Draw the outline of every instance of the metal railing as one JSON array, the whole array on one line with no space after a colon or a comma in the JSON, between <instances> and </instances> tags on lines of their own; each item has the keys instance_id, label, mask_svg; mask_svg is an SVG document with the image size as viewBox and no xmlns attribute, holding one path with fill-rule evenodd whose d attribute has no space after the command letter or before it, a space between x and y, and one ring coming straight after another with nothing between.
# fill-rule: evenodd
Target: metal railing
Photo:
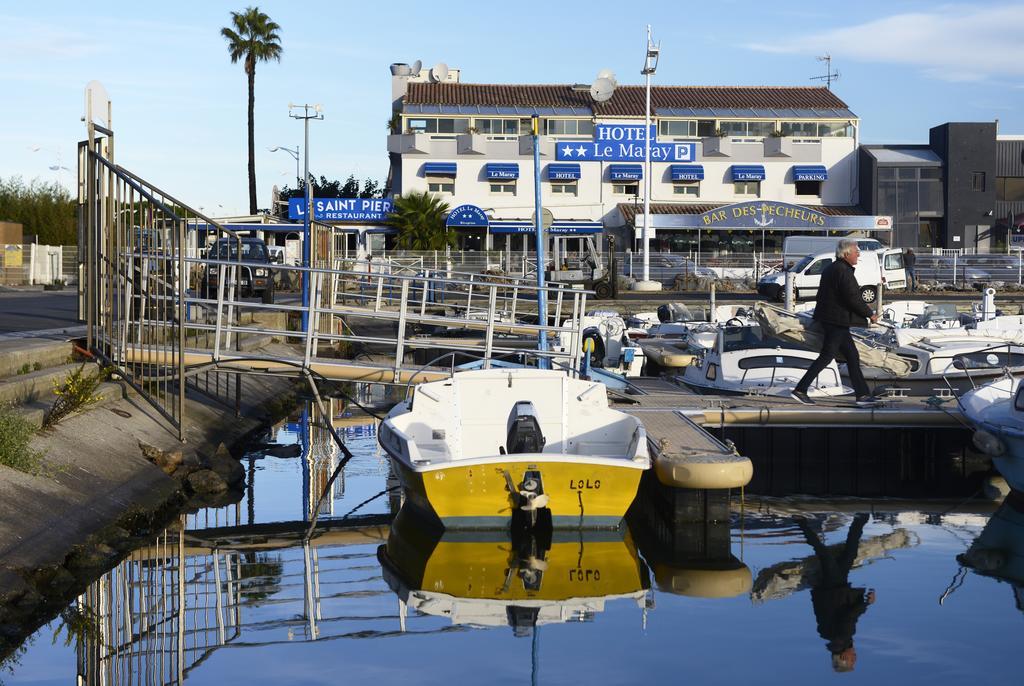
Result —
<instances>
[{"instance_id":1,"label":"metal railing","mask_svg":"<svg viewBox=\"0 0 1024 686\"><path fill-rule=\"evenodd\" d=\"M435 271L423 260L353 263L340 254L331 226L313 223L310 268L244 260L242 237L110 160L114 134L102 126L89 122L89 139L79 146L79 214L81 267L80 300L89 349L145 398L177 429L179 439L184 440L188 391L200 391L240 410L240 373L271 373L303 377L313 384L313 376L401 384L414 374L423 381L446 373L440 368L429 373L405 360L408 354L419 349L481 353L487 367L490 359L532 350L540 357L578 369L587 292L559 285L545 287L546 311L538 312L539 289L533 281L513 276L458 273L446 265ZM309 285L309 305L280 297L276 303L252 302L257 278L269 278L273 273ZM536 350L542 332L553 338L572 341L568 347ZM286 345L271 352L242 350L274 337ZM230 249L199 258L201 244L231 245ZM477 333L475 340L463 337L466 330ZM359 351L365 359L351 359Z\"/></svg>"}]
</instances>

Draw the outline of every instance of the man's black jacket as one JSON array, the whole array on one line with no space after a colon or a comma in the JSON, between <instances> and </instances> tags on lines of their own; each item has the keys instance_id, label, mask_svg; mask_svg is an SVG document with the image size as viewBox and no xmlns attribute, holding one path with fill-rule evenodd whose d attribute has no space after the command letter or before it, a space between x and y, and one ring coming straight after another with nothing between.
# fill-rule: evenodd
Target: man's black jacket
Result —
<instances>
[{"instance_id":1,"label":"man's black jacket","mask_svg":"<svg viewBox=\"0 0 1024 686\"><path fill-rule=\"evenodd\" d=\"M873 313L860 295L860 287L854 275L854 268L844 259L837 259L823 271L818 289L814 315L814 319L821 322L840 326L865 326ZM872 255L866 259L875 259Z\"/></svg>"}]
</instances>

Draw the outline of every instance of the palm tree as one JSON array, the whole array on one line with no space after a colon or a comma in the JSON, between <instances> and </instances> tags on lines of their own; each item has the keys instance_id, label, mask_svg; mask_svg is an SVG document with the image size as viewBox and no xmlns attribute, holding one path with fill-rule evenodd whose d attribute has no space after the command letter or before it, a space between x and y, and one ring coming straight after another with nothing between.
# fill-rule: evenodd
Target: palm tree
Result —
<instances>
[{"instance_id":1,"label":"palm tree","mask_svg":"<svg viewBox=\"0 0 1024 686\"><path fill-rule=\"evenodd\" d=\"M250 213L254 215L257 211L257 202L254 153L255 148L254 135L254 84L256 62L274 60L279 62L282 50L278 33L280 26L256 7L247 7L244 12L231 12L232 27L221 28L221 35L227 40L231 62L244 61L244 68L248 78L248 169Z\"/></svg>"},{"instance_id":2,"label":"palm tree","mask_svg":"<svg viewBox=\"0 0 1024 686\"><path fill-rule=\"evenodd\" d=\"M393 211L388 217L387 224L399 229L398 247L408 250L442 250L456 245L455 235L447 230L446 221L449 205L428 192L414 193L395 198Z\"/></svg>"}]
</instances>

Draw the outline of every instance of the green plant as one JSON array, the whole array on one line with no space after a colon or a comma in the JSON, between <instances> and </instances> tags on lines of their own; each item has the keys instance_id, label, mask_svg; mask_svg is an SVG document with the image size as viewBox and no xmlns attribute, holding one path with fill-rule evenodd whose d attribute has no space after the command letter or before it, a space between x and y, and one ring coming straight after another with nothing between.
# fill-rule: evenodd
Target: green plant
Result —
<instances>
[{"instance_id":1,"label":"green plant","mask_svg":"<svg viewBox=\"0 0 1024 686\"><path fill-rule=\"evenodd\" d=\"M75 412L86 408L98 402L101 398L96 392L97 387L109 376L109 370L101 368L87 374L85 370L87 363L83 363L79 368L69 373L62 382L54 381L54 394L57 398L53 406L44 418L43 427L53 426L65 417Z\"/></svg>"},{"instance_id":2,"label":"green plant","mask_svg":"<svg viewBox=\"0 0 1024 686\"><path fill-rule=\"evenodd\" d=\"M43 453L30 449L29 444L35 432L34 426L18 414L11 405L0 406L0 464L35 476L41 473Z\"/></svg>"},{"instance_id":3,"label":"green plant","mask_svg":"<svg viewBox=\"0 0 1024 686\"><path fill-rule=\"evenodd\" d=\"M38 371L42 369L43 367L41 363L37 361L38 362L34 362L32 368L34 371Z\"/></svg>"},{"instance_id":4,"label":"green plant","mask_svg":"<svg viewBox=\"0 0 1024 686\"><path fill-rule=\"evenodd\" d=\"M393 212L389 215L386 224L399 229L398 246L403 249L412 250L443 250L446 246L456 247L455 233L448 230L445 224L449 205L428 192L417 193L413 192L406 195L395 198Z\"/></svg>"},{"instance_id":5,"label":"green plant","mask_svg":"<svg viewBox=\"0 0 1024 686\"><path fill-rule=\"evenodd\" d=\"M395 111L387 123L387 128L391 134L401 134L401 130L402 120L400 112Z\"/></svg>"},{"instance_id":6,"label":"green plant","mask_svg":"<svg viewBox=\"0 0 1024 686\"><path fill-rule=\"evenodd\" d=\"M28 374L31 370L29 363L25 363L18 369L17 374L20 375Z\"/></svg>"}]
</instances>

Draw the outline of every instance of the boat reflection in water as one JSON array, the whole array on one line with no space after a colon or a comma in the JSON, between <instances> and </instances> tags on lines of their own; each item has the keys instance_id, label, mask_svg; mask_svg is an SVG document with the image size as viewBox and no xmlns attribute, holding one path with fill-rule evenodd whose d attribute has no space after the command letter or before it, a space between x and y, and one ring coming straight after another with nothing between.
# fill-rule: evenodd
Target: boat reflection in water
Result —
<instances>
[{"instance_id":1,"label":"boat reflection in water","mask_svg":"<svg viewBox=\"0 0 1024 686\"><path fill-rule=\"evenodd\" d=\"M531 636L535 628L545 624L592 620L595 614L604 611L606 600L630 599L645 609L649 585L649 571L642 561L628 529L562 531L536 530L511 536L507 531L425 531L422 521L405 508L394 521L387 543L377 549L386 583L399 598L401 630L405 631L407 608L426 615L448 617L453 624L483 627L511 626L516 636Z\"/></svg>"},{"instance_id":2,"label":"boat reflection in water","mask_svg":"<svg viewBox=\"0 0 1024 686\"><path fill-rule=\"evenodd\" d=\"M984 576L988 576L1011 583L1017 609L1024 612L1024 496L1013 491L993 515L967 551L957 556L958 563Z\"/></svg>"}]
</instances>

